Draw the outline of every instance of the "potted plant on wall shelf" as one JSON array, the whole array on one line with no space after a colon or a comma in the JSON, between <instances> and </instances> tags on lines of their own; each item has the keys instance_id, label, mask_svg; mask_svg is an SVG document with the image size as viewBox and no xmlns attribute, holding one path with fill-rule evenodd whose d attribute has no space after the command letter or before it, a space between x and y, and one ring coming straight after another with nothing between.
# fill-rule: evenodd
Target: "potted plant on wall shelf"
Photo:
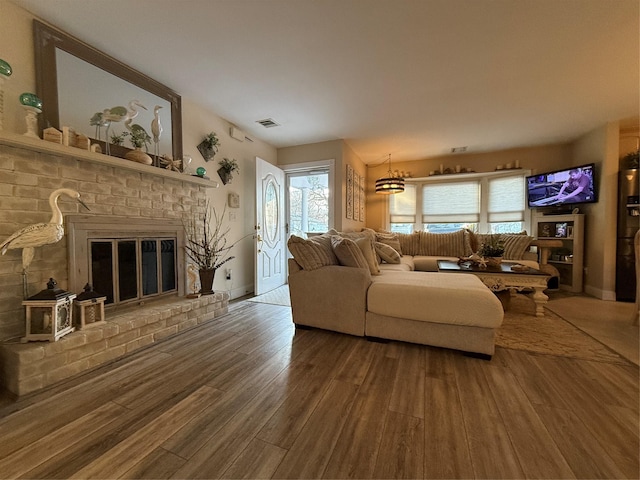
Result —
<instances>
[{"instance_id":1,"label":"potted plant on wall shelf","mask_svg":"<svg viewBox=\"0 0 640 480\"><path fill-rule=\"evenodd\" d=\"M203 215L193 213L192 217L183 217L183 223L185 234L185 250L187 255L197 267L199 271L201 289L200 293L204 295L213 294L213 283L217 269L236 257L230 255L231 249L243 239L252 234L245 235L229 245L227 237L231 227L225 227L223 223L227 208L226 203L221 215L207 200Z\"/></svg>"},{"instance_id":2,"label":"potted plant on wall shelf","mask_svg":"<svg viewBox=\"0 0 640 480\"><path fill-rule=\"evenodd\" d=\"M234 172L239 173L239 165L235 159L222 158L224 159L219 162L220 168L216 171L225 185L231 182L233 177L232 174Z\"/></svg>"},{"instance_id":3,"label":"potted plant on wall shelf","mask_svg":"<svg viewBox=\"0 0 640 480\"><path fill-rule=\"evenodd\" d=\"M197 147L199 151L205 160L206 161L210 161L218 151L220 143L218 138L215 133L216 132L211 132L205 136L205 137Z\"/></svg>"}]
</instances>

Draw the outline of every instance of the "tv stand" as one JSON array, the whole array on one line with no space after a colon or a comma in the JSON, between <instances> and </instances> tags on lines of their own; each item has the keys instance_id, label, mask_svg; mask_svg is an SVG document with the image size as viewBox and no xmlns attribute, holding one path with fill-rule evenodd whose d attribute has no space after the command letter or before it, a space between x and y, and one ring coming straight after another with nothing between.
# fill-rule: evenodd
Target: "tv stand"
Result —
<instances>
[{"instance_id":1,"label":"tv stand","mask_svg":"<svg viewBox=\"0 0 640 480\"><path fill-rule=\"evenodd\" d=\"M534 231L536 238L540 243L540 262L542 271L549 267L558 272L560 289L578 293L582 292L583 280L584 244L583 240L584 228L584 214L576 214L556 215L549 213L543 214L539 213L534 216ZM550 274L552 269L548 268Z\"/></svg>"}]
</instances>

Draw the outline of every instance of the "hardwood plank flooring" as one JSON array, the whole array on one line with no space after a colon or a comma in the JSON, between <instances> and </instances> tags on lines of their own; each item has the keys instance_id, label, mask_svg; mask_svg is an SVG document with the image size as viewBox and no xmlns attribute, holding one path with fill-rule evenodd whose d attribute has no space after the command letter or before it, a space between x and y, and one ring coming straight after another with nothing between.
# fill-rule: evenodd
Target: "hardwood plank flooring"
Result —
<instances>
[{"instance_id":1,"label":"hardwood plank flooring","mask_svg":"<svg viewBox=\"0 0 640 480\"><path fill-rule=\"evenodd\" d=\"M14 401L0 400L0 478L526 478L639 478L639 392L638 367L532 354L523 351L499 349L491 362L462 356L461 352L397 342L373 343L364 339L320 330L294 330L289 307L240 301L230 304L230 314L194 328L103 367Z\"/></svg>"}]
</instances>

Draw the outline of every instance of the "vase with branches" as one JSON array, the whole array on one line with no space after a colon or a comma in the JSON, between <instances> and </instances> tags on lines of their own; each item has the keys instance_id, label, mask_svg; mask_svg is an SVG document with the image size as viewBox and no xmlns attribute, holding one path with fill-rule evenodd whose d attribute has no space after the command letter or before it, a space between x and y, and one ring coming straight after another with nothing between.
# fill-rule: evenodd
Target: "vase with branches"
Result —
<instances>
[{"instance_id":1,"label":"vase with branches","mask_svg":"<svg viewBox=\"0 0 640 480\"><path fill-rule=\"evenodd\" d=\"M214 294L212 287L216 271L225 264L235 258L231 253L232 248L245 238L252 234L247 234L232 243L228 239L230 227L224 225L224 219L226 214L227 204L220 214L208 200L203 213L183 217L183 225L185 233L185 250L187 255L193 262L199 270L201 286L201 295Z\"/></svg>"}]
</instances>

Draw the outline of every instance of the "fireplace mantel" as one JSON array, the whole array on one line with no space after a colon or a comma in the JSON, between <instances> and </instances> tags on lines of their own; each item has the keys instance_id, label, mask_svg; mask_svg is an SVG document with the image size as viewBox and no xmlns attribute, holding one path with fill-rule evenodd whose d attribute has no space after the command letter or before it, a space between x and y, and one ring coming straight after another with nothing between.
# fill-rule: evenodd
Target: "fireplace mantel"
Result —
<instances>
[{"instance_id":1,"label":"fireplace mantel","mask_svg":"<svg viewBox=\"0 0 640 480\"><path fill-rule=\"evenodd\" d=\"M209 188L219 188L218 182L165 169L141 164L128 160L66 146L38 139L29 138L23 135L8 132L4 131L0 131L0 144L27 149L36 152L51 154L69 158L118 168L131 170L147 174L174 179L195 184Z\"/></svg>"}]
</instances>

